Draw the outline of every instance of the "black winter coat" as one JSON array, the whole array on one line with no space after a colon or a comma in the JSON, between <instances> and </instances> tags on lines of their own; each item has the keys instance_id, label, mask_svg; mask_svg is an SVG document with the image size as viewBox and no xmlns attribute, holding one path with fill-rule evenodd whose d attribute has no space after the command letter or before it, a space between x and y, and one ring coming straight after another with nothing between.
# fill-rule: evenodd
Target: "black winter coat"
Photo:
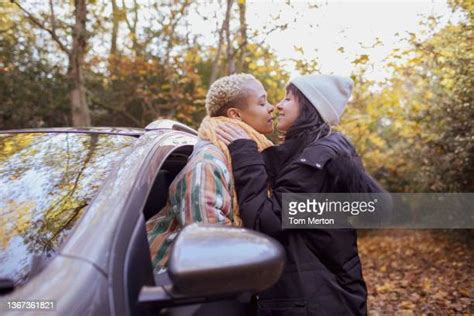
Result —
<instances>
[{"instance_id":1,"label":"black winter coat","mask_svg":"<svg viewBox=\"0 0 474 316\"><path fill-rule=\"evenodd\" d=\"M267 234L279 240L286 250L287 264L279 282L259 295L258 310L260 315L363 315L367 314L366 305L367 291L358 254L356 232L352 229L307 229L283 230L281 217L282 207L282 193L367 192L383 192L377 183L366 173L356 152L351 144L340 133L334 133L307 146L301 151L292 154L286 144L269 148L260 154L254 141L245 139L235 141L229 145L232 160L234 176L240 211L244 226ZM272 197L268 197L269 184L272 190Z\"/></svg>"}]
</instances>

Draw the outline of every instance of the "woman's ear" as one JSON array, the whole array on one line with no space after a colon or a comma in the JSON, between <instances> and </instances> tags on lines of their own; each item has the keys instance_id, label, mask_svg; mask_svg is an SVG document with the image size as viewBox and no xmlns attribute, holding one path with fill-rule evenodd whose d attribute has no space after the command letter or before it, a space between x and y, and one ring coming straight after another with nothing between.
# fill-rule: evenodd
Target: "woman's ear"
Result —
<instances>
[{"instance_id":1,"label":"woman's ear","mask_svg":"<svg viewBox=\"0 0 474 316\"><path fill-rule=\"evenodd\" d=\"M236 108L230 107L232 108L227 109L226 114L227 117L235 119L242 120L241 118L240 111Z\"/></svg>"}]
</instances>

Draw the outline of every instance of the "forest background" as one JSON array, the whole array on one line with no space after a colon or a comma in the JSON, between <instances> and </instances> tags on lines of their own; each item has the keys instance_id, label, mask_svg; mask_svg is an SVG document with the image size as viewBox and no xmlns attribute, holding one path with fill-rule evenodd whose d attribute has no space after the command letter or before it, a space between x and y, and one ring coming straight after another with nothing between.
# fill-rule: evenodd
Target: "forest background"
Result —
<instances>
[{"instance_id":1,"label":"forest background","mask_svg":"<svg viewBox=\"0 0 474 316\"><path fill-rule=\"evenodd\" d=\"M290 57L282 58L280 52L292 30L306 34L321 27L317 18L311 23L300 23L302 18L325 9L329 2L220 0L208 1L89 0L43 0L0 0L0 129L70 126L115 126L144 127L157 118L171 118L197 128L205 113L204 102L207 89L216 78L236 72L250 72L262 81L273 105L283 97L285 84L292 75L324 72L318 51L295 45L290 48ZM403 32L405 21L400 19L399 46L394 46L382 60L373 59L370 50L385 45L388 39L380 36L374 42L361 42L358 49L344 42L332 53L349 59L350 75L355 83L354 93L339 128L352 140L370 173L390 192L474 192L474 157L472 125L474 117L473 94L473 20L474 2L470 0L448 0L446 4L452 20L442 15L430 14L418 17L419 32ZM474 256L471 231L367 231L360 234L359 248L369 291L369 312L385 314L403 310L434 314L457 313L474 313L472 280ZM250 10L257 8L265 15L266 8L278 6L280 10L268 10L269 22L257 28L250 20ZM282 38L278 48L269 40L272 36ZM318 37L307 37L302 42L318 42ZM383 76L374 76L374 69L383 72Z\"/></svg>"},{"instance_id":2,"label":"forest background","mask_svg":"<svg viewBox=\"0 0 474 316\"><path fill-rule=\"evenodd\" d=\"M304 56L303 47L293 47L295 53L290 60L281 60L265 39L272 34L282 33L296 23L300 11L324 10L325 3L300 2L296 1L276 2L282 9L263 28L255 29L247 21L249 4L245 0L197 1L82 0L68 1L15 1L0 1L0 125L1 129L60 126L125 126L144 127L157 118L172 118L196 128L205 114L204 101L208 87L218 77L236 72L250 72L263 82L274 104L283 97L285 84L291 75L319 72L318 52ZM334 54L346 54L353 59L351 76L355 82L355 90L340 127L351 139L364 159L367 168L391 192L473 192L474 185L473 160L473 61L472 38L473 1L449 0L448 4L458 21L441 22L444 16L420 16L421 33L397 34L403 49L394 48L381 64L371 61L368 54L350 55L342 44ZM200 34L193 28L198 16L204 24L215 26L213 34ZM375 81L369 75L374 66L383 67L386 77ZM384 38L377 38L376 43L359 43L369 47L384 46ZM268 6L275 6L275 2L259 1ZM317 21L308 28L318 28Z\"/></svg>"}]
</instances>

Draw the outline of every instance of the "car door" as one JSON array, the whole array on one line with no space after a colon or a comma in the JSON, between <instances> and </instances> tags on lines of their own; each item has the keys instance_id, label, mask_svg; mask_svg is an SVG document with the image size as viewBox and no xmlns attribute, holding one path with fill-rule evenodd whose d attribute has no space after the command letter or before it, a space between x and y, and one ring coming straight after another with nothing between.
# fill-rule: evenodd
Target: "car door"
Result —
<instances>
[{"instance_id":1,"label":"car door","mask_svg":"<svg viewBox=\"0 0 474 316\"><path fill-rule=\"evenodd\" d=\"M128 203L121 211L121 217L116 228L109 259L109 297L112 313L117 315L140 314L144 312L137 307L138 294L143 285L155 285L153 276L148 243L146 236L145 223L146 219L156 213L166 204L168 187L174 177L185 164L197 139L194 135L184 132L170 130L164 133L150 132L146 133L143 140L150 149L148 154L143 160L135 178L129 180L134 182L132 191L128 193Z\"/></svg>"}]
</instances>

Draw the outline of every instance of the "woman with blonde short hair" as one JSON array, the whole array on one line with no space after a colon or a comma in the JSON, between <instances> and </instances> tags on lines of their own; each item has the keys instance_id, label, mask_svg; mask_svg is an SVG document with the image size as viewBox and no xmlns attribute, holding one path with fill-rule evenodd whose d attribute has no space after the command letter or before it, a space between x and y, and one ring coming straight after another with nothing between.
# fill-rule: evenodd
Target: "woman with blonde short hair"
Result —
<instances>
[{"instance_id":1,"label":"woman with blonde short hair","mask_svg":"<svg viewBox=\"0 0 474 316\"><path fill-rule=\"evenodd\" d=\"M197 222L242 226L234 185L230 156L226 145L218 139L215 131L218 124L225 122L245 130L249 137L256 142L259 151L273 145L263 134L270 134L273 130L272 117L273 105L268 103L266 91L260 81L250 74L236 74L220 78L211 85L206 98L206 108L208 116L204 118L199 129L199 139L186 165L176 177L170 186L168 203L165 207L147 222L147 231L154 271L159 273L165 271L171 245L177 232L186 225Z\"/></svg>"}]
</instances>

